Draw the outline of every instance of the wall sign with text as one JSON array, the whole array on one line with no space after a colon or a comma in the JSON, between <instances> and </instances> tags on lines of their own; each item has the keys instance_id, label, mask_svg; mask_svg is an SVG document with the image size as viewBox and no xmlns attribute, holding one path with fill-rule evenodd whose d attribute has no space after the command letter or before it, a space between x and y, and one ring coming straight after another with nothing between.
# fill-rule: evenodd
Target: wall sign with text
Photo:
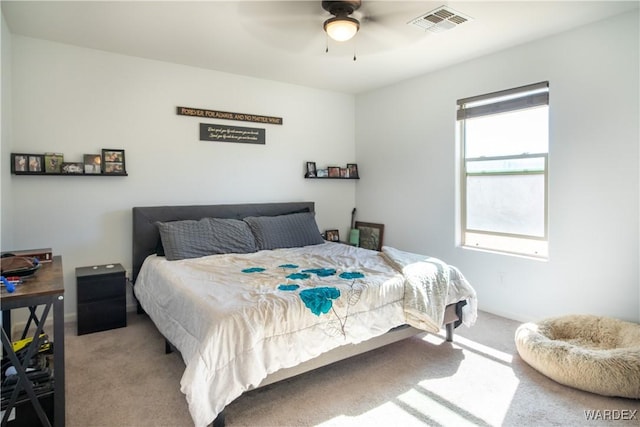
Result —
<instances>
[{"instance_id":1,"label":"wall sign with text","mask_svg":"<svg viewBox=\"0 0 640 427\"><path fill-rule=\"evenodd\" d=\"M210 141L229 142L240 143L265 144L265 129L259 128L240 127L234 126L229 126L214 124L200 123L200 141Z\"/></svg>"},{"instance_id":2,"label":"wall sign with text","mask_svg":"<svg viewBox=\"0 0 640 427\"><path fill-rule=\"evenodd\" d=\"M282 125L284 120L280 117L276 117L259 115L212 110L201 109L177 106L177 115L181 115L215 119L222 119L240 121L244 121L268 124Z\"/></svg>"}]
</instances>

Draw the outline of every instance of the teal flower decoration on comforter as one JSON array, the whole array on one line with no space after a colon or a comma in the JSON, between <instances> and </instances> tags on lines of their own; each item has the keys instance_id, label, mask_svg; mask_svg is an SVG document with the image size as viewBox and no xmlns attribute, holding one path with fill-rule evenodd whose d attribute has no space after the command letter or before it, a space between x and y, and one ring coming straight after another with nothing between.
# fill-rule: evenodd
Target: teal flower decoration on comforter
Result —
<instances>
[{"instance_id":1,"label":"teal flower decoration on comforter","mask_svg":"<svg viewBox=\"0 0 640 427\"><path fill-rule=\"evenodd\" d=\"M361 272L353 271L344 271L337 276L342 279L353 280L345 294L346 302L346 308L343 318L338 314L333 306L333 301L341 297L341 293L339 289L335 287L316 287L304 289L299 292L300 298L308 309L318 317L322 314L326 314L333 309L336 319L330 322L327 327L327 333L333 336L338 335L342 335L346 337L345 325L349 314L349 307L356 304L359 300L363 290L356 283L356 279L361 279L366 276ZM327 267L323 268L314 268L304 269L286 275L286 279L293 280L303 280L310 279L312 274L320 278L332 276L336 275L338 271L334 268ZM277 286L278 291L292 292L296 291L300 288L300 284L290 283L282 283ZM242 270L243 273L256 273L268 270L262 267L250 267ZM277 265L284 270L291 269L298 269L298 265L290 263Z\"/></svg>"},{"instance_id":2,"label":"teal flower decoration on comforter","mask_svg":"<svg viewBox=\"0 0 640 427\"><path fill-rule=\"evenodd\" d=\"M302 271L305 273L310 273L315 274L319 277L326 277L331 276L336 274L336 269L332 268L317 268L313 269L306 269Z\"/></svg>"},{"instance_id":3,"label":"teal flower decoration on comforter","mask_svg":"<svg viewBox=\"0 0 640 427\"><path fill-rule=\"evenodd\" d=\"M311 276L307 273L293 273L285 277L292 280L308 279Z\"/></svg>"},{"instance_id":4,"label":"teal flower decoration on comforter","mask_svg":"<svg viewBox=\"0 0 640 427\"><path fill-rule=\"evenodd\" d=\"M242 270L243 273L252 273L261 272L265 271L265 268L259 267L251 267Z\"/></svg>"},{"instance_id":5,"label":"teal flower decoration on comforter","mask_svg":"<svg viewBox=\"0 0 640 427\"><path fill-rule=\"evenodd\" d=\"M294 264L281 264L283 265L279 265L278 267L286 269L293 269L298 268L298 266Z\"/></svg>"},{"instance_id":6,"label":"teal flower decoration on comforter","mask_svg":"<svg viewBox=\"0 0 640 427\"><path fill-rule=\"evenodd\" d=\"M344 272L340 274L339 277L345 279L351 279L364 278L364 274L360 272Z\"/></svg>"},{"instance_id":7,"label":"teal flower decoration on comforter","mask_svg":"<svg viewBox=\"0 0 640 427\"><path fill-rule=\"evenodd\" d=\"M315 315L319 316L323 313L327 314L332 307L332 300L336 299L340 297L340 292L337 288L327 287L319 287L315 288L305 289L300 292L300 297L304 303Z\"/></svg>"}]
</instances>

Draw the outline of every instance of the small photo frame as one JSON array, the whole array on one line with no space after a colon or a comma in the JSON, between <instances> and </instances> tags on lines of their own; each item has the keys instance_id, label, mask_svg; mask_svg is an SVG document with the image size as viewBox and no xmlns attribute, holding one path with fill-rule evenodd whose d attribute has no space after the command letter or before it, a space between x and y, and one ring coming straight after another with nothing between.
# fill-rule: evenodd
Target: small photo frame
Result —
<instances>
[{"instance_id":1,"label":"small photo frame","mask_svg":"<svg viewBox=\"0 0 640 427\"><path fill-rule=\"evenodd\" d=\"M64 160L63 154L59 153L44 153L44 162L45 172L48 173L58 174L61 173L62 164Z\"/></svg>"},{"instance_id":2,"label":"small photo frame","mask_svg":"<svg viewBox=\"0 0 640 427\"><path fill-rule=\"evenodd\" d=\"M305 177L309 178L313 178L317 177L317 173L316 164L315 162L306 162L306 172Z\"/></svg>"},{"instance_id":3,"label":"small photo frame","mask_svg":"<svg viewBox=\"0 0 640 427\"><path fill-rule=\"evenodd\" d=\"M28 169L29 173L43 173L44 155L30 154L28 156Z\"/></svg>"},{"instance_id":4,"label":"small photo frame","mask_svg":"<svg viewBox=\"0 0 640 427\"><path fill-rule=\"evenodd\" d=\"M28 173L29 171L28 167L29 167L29 154L11 153L11 172L15 174Z\"/></svg>"},{"instance_id":5,"label":"small photo frame","mask_svg":"<svg viewBox=\"0 0 640 427\"><path fill-rule=\"evenodd\" d=\"M102 149L102 171L104 174L121 175L126 174L125 161L125 154L124 150L120 149Z\"/></svg>"},{"instance_id":6,"label":"small photo frame","mask_svg":"<svg viewBox=\"0 0 640 427\"><path fill-rule=\"evenodd\" d=\"M83 174L84 172L84 164L81 162L63 162L61 168L61 173L66 174Z\"/></svg>"},{"instance_id":7,"label":"small photo frame","mask_svg":"<svg viewBox=\"0 0 640 427\"><path fill-rule=\"evenodd\" d=\"M335 167L331 166L329 167L328 168L328 176L331 178L339 178L340 176L340 169L339 167Z\"/></svg>"},{"instance_id":8,"label":"small photo frame","mask_svg":"<svg viewBox=\"0 0 640 427\"><path fill-rule=\"evenodd\" d=\"M349 163L351 164L347 164L348 173L348 177L351 178L359 178L358 169L358 168L357 164L353 163Z\"/></svg>"},{"instance_id":9,"label":"small photo frame","mask_svg":"<svg viewBox=\"0 0 640 427\"><path fill-rule=\"evenodd\" d=\"M84 164L84 174L101 174L102 169L101 166L102 162L102 158L100 154L83 154Z\"/></svg>"},{"instance_id":10,"label":"small photo frame","mask_svg":"<svg viewBox=\"0 0 640 427\"><path fill-rule=\"evenodd\" d=\"M355 228L359 230L360 237L359 240L359 246L366 249L381 251L383 243L384 224L380 224L355 221Z\"/></svg>"},{"instance_id":11,"label":"small photo frame","mask_svg":"<svg viewBox=\"0 0 640 427\"><path fill-rule=\"evenodd\" d=\"M318 169L317 172L317 177L320 178L324 178L328 177L328 170L326 169Z\"/></svg>"},{"instance_id":12,"label":"small photo frame","mask_svg":"<svg viewBox=\"0 0 640 427\"><path fill-rule=\"evenodd\" d=\"M339 230L326 230L325 233L325 240L334 242L338 242L340 241L339 234Z\"/></svg>"}]
</instances>

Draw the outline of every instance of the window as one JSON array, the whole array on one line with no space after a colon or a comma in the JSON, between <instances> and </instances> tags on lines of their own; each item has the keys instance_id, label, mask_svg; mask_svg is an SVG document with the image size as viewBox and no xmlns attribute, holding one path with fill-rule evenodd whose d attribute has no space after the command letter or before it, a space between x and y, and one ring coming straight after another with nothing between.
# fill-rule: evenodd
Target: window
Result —
<instances>
[{"instance_id":1,"label":"window","mask_svg":"<svg viewBox=\"0 0 640 427\"><path fill-rule=\"evenodd\" d=\"M547 196L548 154L548 81L537 84L459 100L457 113L462 147L462 178L460 182L461 206L461 237L463 246L542 258L548 257Z\"/></svg>"}]
</instances>

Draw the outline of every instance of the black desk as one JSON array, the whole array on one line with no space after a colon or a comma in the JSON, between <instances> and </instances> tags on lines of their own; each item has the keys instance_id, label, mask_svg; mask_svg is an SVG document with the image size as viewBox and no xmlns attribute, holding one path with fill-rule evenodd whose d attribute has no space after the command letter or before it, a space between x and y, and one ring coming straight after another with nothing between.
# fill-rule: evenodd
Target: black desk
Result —
<instances>
[{"instance_id":1,"label":"black desk","mask_svg":"<svg viewBox=\"0 0 640 427\"><path fill-rule=\"evenodd\" d=\"M54 427L64 427L65 421L64 319L64 284L62 270L62 260L61 256L55 256L51 263L42 263L41 267L33 277L26 278L23 284L16 286L16 290L12 294L2 287L0 303L3 318L2 339L3 351L11 357L21 379L18 383L22 390L26 391L43 426L51 426L39 400L25 376L25 370L23 366L15 361L16 357L11 342L11 310L27 306L30 310L30 317L26 327L33 321L37 327L33 336L33 342L38 344L39 336L43 331L49 314L52 307L54 316L53 329L54 353L53 357L54 373ZM6 426L13 407L15 403L10 401L1 422L2 427ZM36 313L37 306L43 306L43 312L38 320Z\"/></svg>"}]
</instances>

